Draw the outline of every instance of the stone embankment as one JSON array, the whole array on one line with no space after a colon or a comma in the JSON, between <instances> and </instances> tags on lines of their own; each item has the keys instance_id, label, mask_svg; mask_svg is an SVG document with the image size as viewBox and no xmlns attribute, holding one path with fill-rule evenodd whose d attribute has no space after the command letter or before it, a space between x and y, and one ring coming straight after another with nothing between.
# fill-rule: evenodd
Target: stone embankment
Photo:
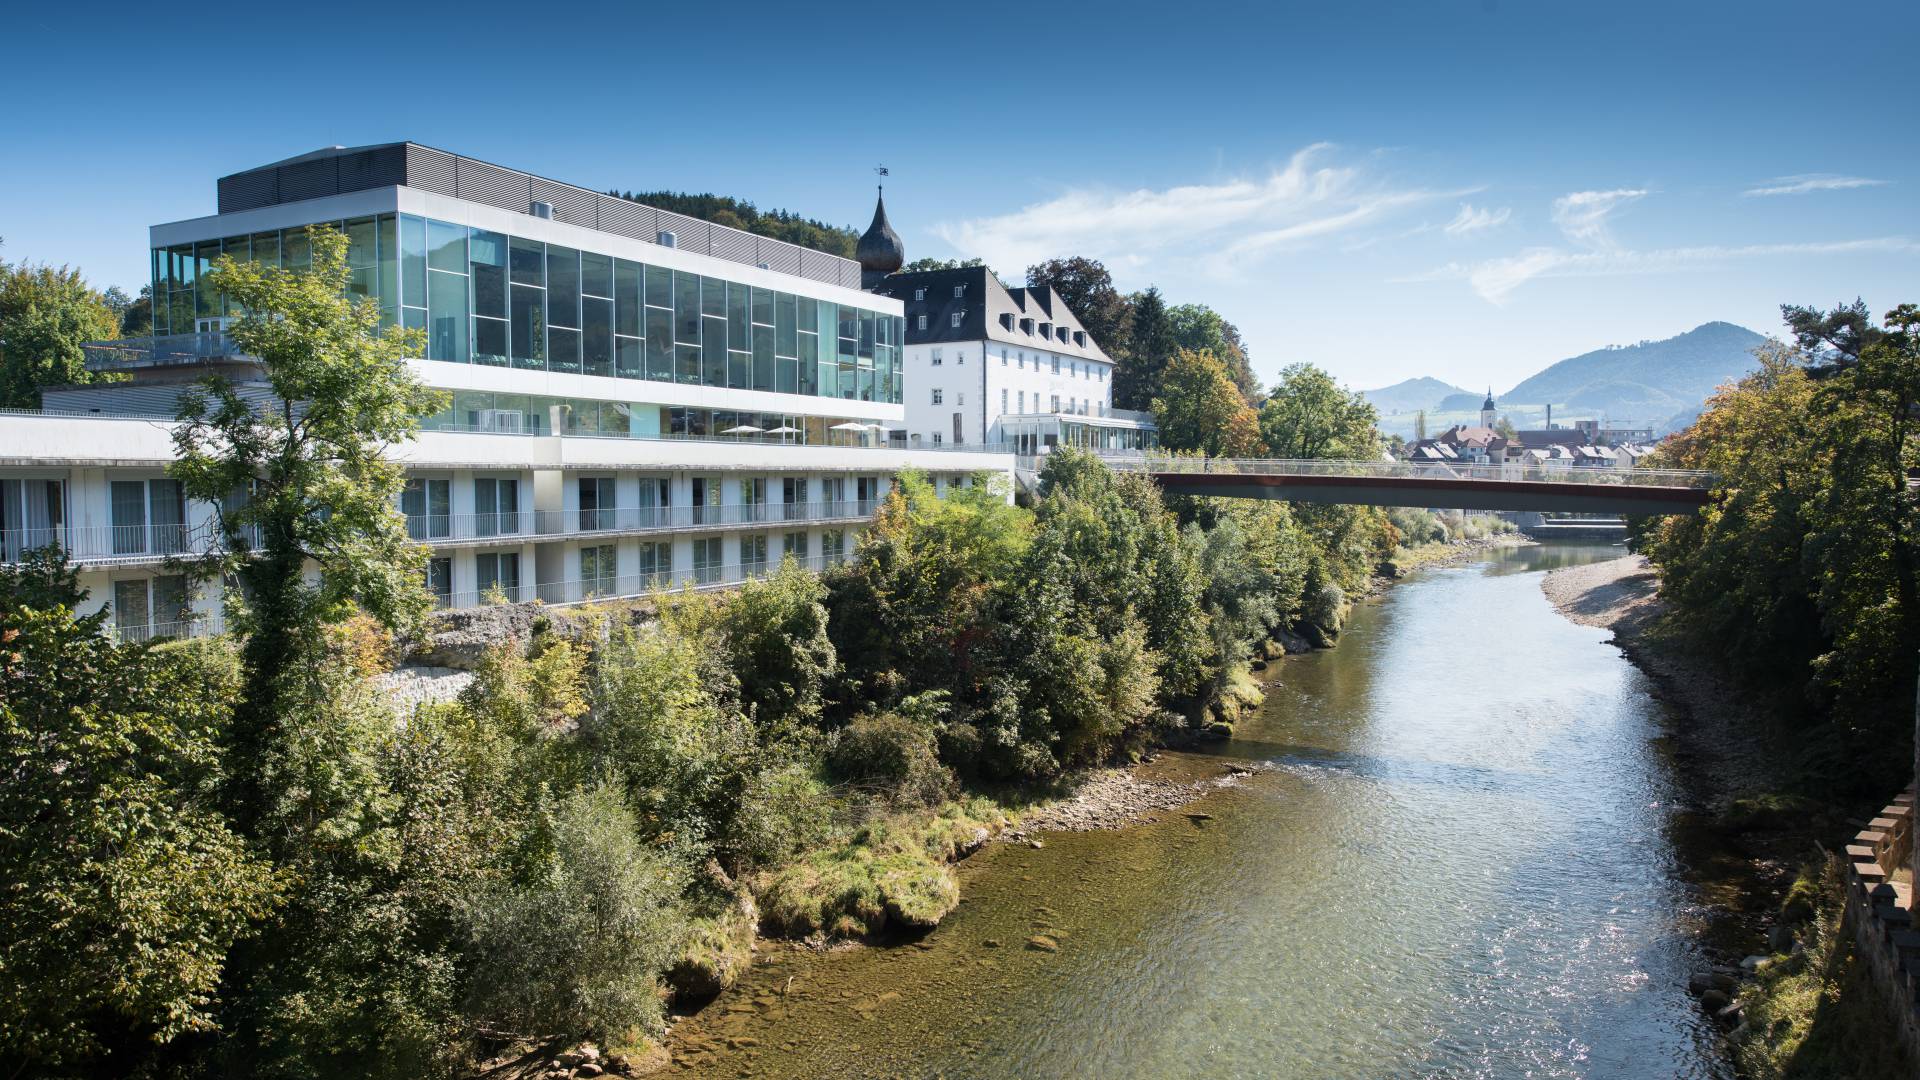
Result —
<instances>
[{"instance_id":1,"label":"stone embankment","mask_svg":"<svg viewBox=\"0 0 1920 1080\"><path fill-rule=\"evenodd\" d=\"M1913 923L1914 790L1910 788L1888 805L1846 846L1846 920L1872 983L1897 1019L1897 1036L1905 1045L1909 1061L1920 1061L1920 932Z\"/></svg>"}]
</instances>

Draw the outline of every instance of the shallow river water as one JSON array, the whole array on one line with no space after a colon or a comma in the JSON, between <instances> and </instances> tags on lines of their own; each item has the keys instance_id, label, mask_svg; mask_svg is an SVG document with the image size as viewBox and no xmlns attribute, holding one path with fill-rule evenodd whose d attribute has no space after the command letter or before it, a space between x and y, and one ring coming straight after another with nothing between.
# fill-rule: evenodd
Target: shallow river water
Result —
<instances>
[{"instance_id":1,"label":"shallow river water","mask_svg":"<svg viewBox=\"0 0 1920 1080\"><path fill-rule=\"evenodd\" d=\"M1659 747L1661 715L1646 680L1595 630L1564 621L1544 600L1539 575L1547 567L1619 556L1618 547L1552 545L1499 552L1472 566L1427 572L1360 608L1337 648L1277 663L1266 706L1211 754L1166 754L1151 768L1175 775L1214 775L1226 758L1275 766L1159 820L1117 832L1048 835L1044 849L996 844L963 865L961 907L917 944L814 954L771 943L743 984L678 1025L673 1042L680 1075L810 1077L1721 1077L1711 1027L1685 992L1687 973L1699 966L1688 927L1698 918L1676 851L1675 781ZM1057 953L1026 947L1035 933L1057 940Z\"/></svg>"}]
</instances>

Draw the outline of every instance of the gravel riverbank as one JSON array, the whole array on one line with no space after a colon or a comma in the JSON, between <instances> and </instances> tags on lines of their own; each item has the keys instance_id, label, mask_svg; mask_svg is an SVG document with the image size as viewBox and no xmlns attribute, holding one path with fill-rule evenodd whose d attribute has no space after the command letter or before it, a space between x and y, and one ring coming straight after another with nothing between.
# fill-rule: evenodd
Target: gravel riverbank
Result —
<instances>
[{"instance_id":1,"label":"gravel riverbank","mask_svg":"<svg viewBox=\"0 0 1920 1080\"><path fill-rule=\"evenodd\" d=\"M1678 756L1700 795L1717 809L1740 795L1772 789L1778 782L1780 754L1761 733L1767 726L1754 720L1758 705L1707 661L1659 630L1662 609L1656 573L1642 556L1633 555L1614 560L1553 570L1543 577L1542 590L1558 611L1574 623L1612 630L1612 642L1656 682L1658 696L1683 715L1673 728Z\"/></svg>"}]
</instances>

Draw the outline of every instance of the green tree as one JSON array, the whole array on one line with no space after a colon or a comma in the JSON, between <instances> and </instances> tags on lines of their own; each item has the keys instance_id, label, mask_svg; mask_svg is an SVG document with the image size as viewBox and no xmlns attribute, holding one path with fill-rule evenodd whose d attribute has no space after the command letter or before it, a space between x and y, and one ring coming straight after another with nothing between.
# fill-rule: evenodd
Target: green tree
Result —
<instances>
[{"instance_id":1,"label":"green tree","mask_svg":"<svg viewBox=\"0 0 1920 1080\"><path fill-rule=\"evenodd\" d=\"M1162 445L1174 450L1195 450L1215 457L1252 457L1263 453L1257 416L1247 404L1226 369L1212 353L1182 349L1176 353L1164 372L1160 394L1152 403Z\"/></svg>"},{"instance_id":2,"label":"green tree","mask_svg":"<svg viewBox=\"0 0 1920 1080\"><path fill-rule=\"evenodd\" d=\"M50 548L0 568L0 776L0 969L0 1068L12 1076L49 1070L133 1075L147 1055L185 1033L213 1029L213 1001L232 943L275 904L280 885L269 866L250 853L217 812L215 733L238 690L233 666L219 648L168 648L115 644L105 632L106 611L77 615L84 597L73 570Z\"/></svg>"},{"instance_id":3,"label":"green tree","mask_svg":"<svg viewBox=\"0 0 1920 1080\"><path fill-rule=\"evenodd\" d=\"M1176 350L1177 345L1165 302L1157 288L1150 287L1129 297L1129 336L1127 347L1118 355L1113 384L1114 403L1117 407L1136 410L1150 410L1154 398L1160 394L1162 372Z\"/></svg>"},{"instance_id":4,"label":"green tree","mask_svg":"<svg viewBox=\"0 0 1920 1080\"><path fill-rule=\"evenodd\" d=\"M80 385L114 380L118 376L87 371L82 343L116 337L121 321L102 295L90 288L78 269L0 261L0 408L39 409L41 402L40 391L42 387Z\"/></svg>"},{"instance_id":5,"label":"green tree","mask_svg":"<svg viewBox=\"0 0 1920 1080\"><path fill-rule=\"evenodd\" d=\"M404 473L384 452L417 432L419 420L443 407L445 395L422 386L405 361L425 347L421 331L380 330L377 301L348 297L347 239L334 228L311 229L312 270L286 270L223 258L211 273L211 283L244 313L229 331L238 350L257 359L275 399L259 407L221 376L211 377L183 399L171 471L189 497L216 505L222 544L196 565L202 575L219 575L241 586L229 592L230 624L245 636L242 657L246 691L226 735L233 772L235 819L246 829L266 797L259 768L278 740L290 692L317 693L322 628L358 605L387 626L406 626L429 606L420 573L423 551L409 539L396 505ZM307 567L317 568L317 581L306 580Z\"/></svg>"},{"instance_id":6,"label":"green tree","mask_svg":"<svg viewBox=\"0 0 1920 1080\"><path fill-rule=\"evenodd\" d=\"M679 898L687 878L683 869L658 849L644 845L620 791L608 785L574 790L559 801L547 832L547 855L523 877L482 894L474 908L469 1014L490 1029L554 1036L628 1040L640 1032L659 1034L662 1026L658 975L673 959L687 927Z\"/></svg>"},{"instance_id":7,"label":"green tree","mask_svg":"<svg viewBox=\"0 0 1920 1080\"><path fill-rule=\"evenodd\" d=\"M1259 415L1260 433L1270 452L1279 457L1300 459L1323 458L1374 460L1380 456L1381 446L1375 408L1360 394L1343 390L1328 372L1310 364L1298 363L1283 369Z\"/></svg>"},{"instance_id":8,"label":"green tree","mask_svg":"<svg viewBox=\"0 0 1920 1080\"><path fill-rule=\"evenodd\" d=\"M809 726L820 717L828 684L838 674L838 658L828 632L828 615L824 602L826 590L819 577L787 559L773 576L748 582L725 604L719 624L740 687L742 701L763 727L778 724Z\"/></svg>"},{"instance_id":9,"label":"green tree","mask_svg":"<svg viewBox=\"0 0 1920 1080\"><path fill-rule=\"evenodd\" d=\"M1257 405L1260 398L1260 386L1251 369L1250 358L1237 328L1208 306L1201 304L1183 304L1168 308L1166 317L1176 349L1210 353L1220 361L1245 402L1251 406Z\"/></svg>"},{"instance_id":10,"label":"green tree","mask_svg":"<svg viewBox=\"0 0 1920 1080\"><path fill-rule=\"evenodd\" d=\"M903 268L903 272L914 272L937 271L979 267L985 267L985 261L976 257L963 259L957 258L944 259L929 257L924 257L907 263Z\"/></svg>"},{"instance_id":11,"label":"green tree","mask_svg":"<svg viewBox=\"0 0 1920 1080\"><path fill-rule=\"evenodd\" d=\"M1081 256L1052 259L1027 267L1026 280L1030 288L1052 288L1059 294L1087 332L1110 356L1117 358L1123 354L1129 339L1129 313L1127 301L1115 287L1111 275L1101 262Z\"/></svg>"}]
</instances>

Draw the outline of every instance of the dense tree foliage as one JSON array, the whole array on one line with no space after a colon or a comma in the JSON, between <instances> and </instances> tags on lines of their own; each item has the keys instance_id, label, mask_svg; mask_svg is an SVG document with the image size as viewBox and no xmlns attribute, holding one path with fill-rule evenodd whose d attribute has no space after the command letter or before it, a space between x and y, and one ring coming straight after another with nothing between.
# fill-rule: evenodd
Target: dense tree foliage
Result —
<instances>
[{"instance_id":1,"label":"dense tree foliage","mask_svg":"<svg viewBox=\"0 0 1920 1080\"><path fill-rule=\"evenodd\" d=\"M622 192L608 191L608 195L637 202L846 258L853 259L860 231L852 227L832 225L784 210L760 210L752 203L729 196L666 191Z\"/></svg>"},{"instance_id":2,"label":"dense tree foliage","mask_svg":"<svg viewBox=\"0 0 1920 1080\"><path fill-rule=\"evenodd\" d=\"M1719 476L1713 502L1700 513L1637 522L1637 541L1659 570L1676 623L1747 678L1804 691L1797 723L1812 735L1809 760L1852 782L1891 783L1884 740L1905 738L1920 647L1916 568L1920 568L1920 508L1908 479L1919 463L1920 309L1904 304L1874 327L1857 305L1823 313L1808 309L1784 309L1801 343L1763 347L1760 370L1714 396L1694 426L1669 440L1656 454L1659 465L1712 470Z\"/></svg>"},{"instance_id":3,"label":"dense tree foliage","mask_svg":"<svg viewBox=\"0 0 1920 1080\"><path fill-rule=\"evenodd\" d=\"M1114 354L1117 362L1113 377L1113 402L1119 408L1143 411L1151 409L1153 400L1160 394L1162 372L1177 348L1173 326L1164 300L1157 288L1150 287L1130 297L1129 335L1124 348Z\"/></svg>"},{"instance_id":4,"label":"dense tree foliage","mask_svg":"<svg viewBox=\"0 0 1920 1080\"><path fill-rule=\"evenodd\" d=\"M1181 304L1166 309L1169 328L1175 349L1209 353L1220 361L1244 401L1250 406L1256 406L1260 399L1260 385L1252 372L1250 358L1237 328L1212 309L1202 304Z\"/></svg>"},{"instance_id":5,"label":"dense tree foliage","mask_svg":"<svg viewBox=\"0 0 1920 1080\"><path fill-rule=\"evenodd\" d=\"M1027 267L1026 284L1033 288L1052 288L1058 293L1094 340L1116 354L1123 351L1129 335L1130 313L1127 298L1115 288L1110 272L1097 260L1077 256L1052 259Z\"/></svg>"},{"instance_id":6,"label":"dense tree foliage","mask_svg":"<svg viewBox=\"0 0 1920 1080\"><path fill-rule=\"evenodd\" d=\"M243 313L229 330L238 348L258 361L278 404L261 407L221 376L211 376L184 398L171 471L189 497L218 507L219 543L196 567L202 575L230 578L230 622L244 632L243 663L246 691L226 737L244 761L266 763L287 709L282 697L316 690L312 675L321 629L357 606L389 626L405 626L423 613L429 601L420 577L421 549L409 539L396 502L405 476L385 450L417 432L419 419L440 409L446 396L421 384L404 360L423 354L423 331L380 331L377 302L348 297L347 239L334 228L309 231L313 269L296 271L222 259L211 272L212 282ZM237 810L258 806L271 786L268 776L251 767L233 776ZM318 569L317 582L305 577L309 565Z\"/></svg>"},{"instance_id":7,"label":"dense tree foliage","mask_svg":"<svg viewBox=\"0 0 1920 1080\"><path fill-rule=\"evenodd\" d=\"M0 1069L11 1075L56 1071L90 1061L111 1061L115 1072L138 1061L152 1046L213 1027L213 1001L230 944L274 905L280 883L219 815L214 796L220 770L216 733L238 687L233 667L218 650L158 650L115 643L102 632L106 613L77 614L84 596L72 572L49 550L16 565L0 565L0 853Z\"/></svg>"},{"instance_id":8,"label":"dense tree foliage","mask_svg":"<svg viewBox=\"0 0 1920 1080\"><path fill-rule=\"evenodd\" d=\"M1277 457L1297 459L1332 458L1355 460L1379 459L1382 448L1375 409L1360 393L1343 390L1325 370L1306 364L1293 364L1284 369L1259 413L1259 429L1269 452Z\"/></svg>"},{"instance_id":9,"label":"dense tree foliage","mask_svg":"<svg viewBox=\"0 0 1920 1080\"><path fill-rule=\"evenodd\" d=\"M90 287L78 269L0 261L0 408L39 409L41 387L78 385L111 380L114 376L87 371L82 346L84 342L115 338L122 321L105 296Z\"/></svg>"},{"instance_id":10,"label":"dense tree foliage","mask_svg":"<svg viewBox=\"0 0 1920 1080\"><path fill-rule=\"evenodd\" d=\"M1177 352L1162 373L1160 391L1152 403L1161 443L1171 450L1191 450L1218 457L1254 457L1264 452L1258 416L1246 402L1225 366L1211 353L1183 349Z\"/></svg>"}]
</instances>

